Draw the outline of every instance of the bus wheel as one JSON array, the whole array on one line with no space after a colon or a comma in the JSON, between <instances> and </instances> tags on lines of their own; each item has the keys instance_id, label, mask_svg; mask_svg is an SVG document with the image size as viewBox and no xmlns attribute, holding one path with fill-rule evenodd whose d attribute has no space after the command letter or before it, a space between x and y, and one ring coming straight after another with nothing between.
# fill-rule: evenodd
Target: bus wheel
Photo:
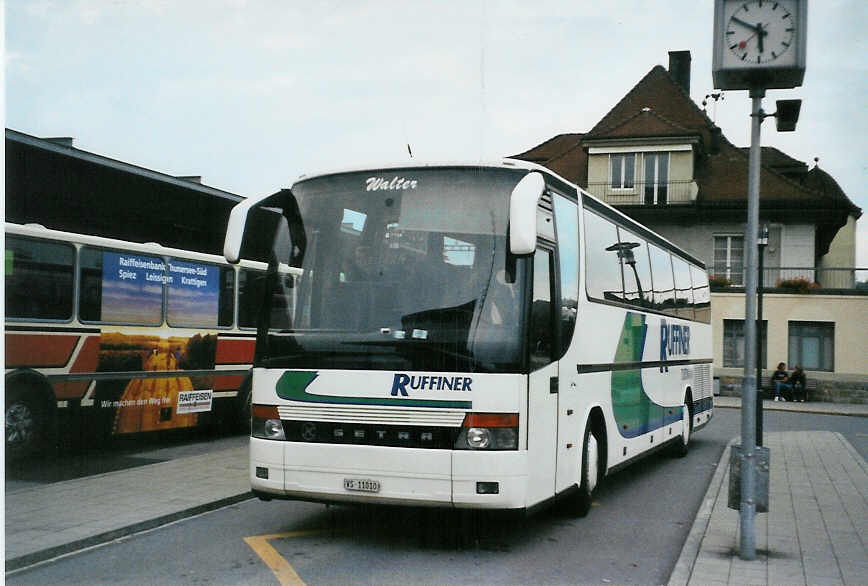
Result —
<instances>
[{"instance_id":1,"label":"bus wheel","mask_svg":"<svg viewBox=\"0 0 868 586\"><path fill-rule=\"evenodd\" d=\"M693 429L693 420L692 399L689 394L685 396L684 404L682 408L682 419L683 429L680 441L675 442L674 455L678 457L683 457L687 455L689 450L689 445Z\"/></svg>"},{"instance_id":2,"label":"bus wheel","mask_svg":"<svg viewBox=\"0 0 868 586\"><path fill-rule=\"evenodd\" d=\"M593 496L599 479L600 453L598 439L592 430L591 422L589 421L586 427L583 444L580 485L573 501L572 511L575 516L582 517L586 516L591 508Z\"/></svg>"},{"instance_id":3,"label":"bus wheel","mask_svg":"<svg viewBox=\"0 0 868 586\"><path fill-rule=\"evenodd\" d=\"M21 393L12 392L7 397L5 404L6 456L9 460L16 460L34 453L41 445L44 432L44 418L41 410L34 400L26 397Z\"/></svg>"}]
</instances>

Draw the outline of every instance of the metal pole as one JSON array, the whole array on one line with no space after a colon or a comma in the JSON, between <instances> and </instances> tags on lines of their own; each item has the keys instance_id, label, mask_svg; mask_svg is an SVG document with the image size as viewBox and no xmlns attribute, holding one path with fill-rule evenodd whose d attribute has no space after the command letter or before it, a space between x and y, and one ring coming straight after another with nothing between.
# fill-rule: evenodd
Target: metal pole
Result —
<instances>
[{"instance_id":1,"label":"metal pole","mask_svg":"<svg viewBox=\"0 0 868 586\"><path fill-rule=\"evenodd\" d=\"M764 252L768 236L764 233L758 246L758 270L757 303L757 320L756 322L757 334L756 367L756 387L757 391L756 395L756 446L763 446L763 400L761 384L763 364L762 359L762 353L764 333L762 325L763 319L763 293L764 275L763 271L764 261Z\"/></svg>"},{"instance_id":2,"label":"metal pole","mask_svg":"<svg viewBox=\"0 0 868 586\"><path fill-rule=\"evenodd\" d=\"M759 219L759 187L761 122L763 118L762 99L765 94L765 89L751 89L750 94L752 104L748 188L748 212L745 247L746 258L745 279L745 353L742 395L741 494L740 511L740 557L745 560L754 560L756 556L755 527L754 522L756 513L755 492L756 432L755 425L756 377L754 369L756 362L756 304L757 282L757 242Z\"/></svg>"}]
</instances>

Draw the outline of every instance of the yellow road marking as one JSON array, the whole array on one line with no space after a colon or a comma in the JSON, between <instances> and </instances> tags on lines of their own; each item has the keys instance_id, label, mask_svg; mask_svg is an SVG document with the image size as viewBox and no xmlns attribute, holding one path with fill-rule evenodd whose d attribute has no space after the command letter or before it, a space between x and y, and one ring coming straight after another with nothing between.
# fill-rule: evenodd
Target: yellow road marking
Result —
<instances>
[{"instance_id":1,"label":"yellow road marking","mask_svg":"<svg viewBox=\"0 0 868 586\"><path fill-rule=\"evenodd\" d=\"M305 582L297 574L291 564L279 554L269 541L273 539L291 538L311 535L322 533L324 530L312 530L308 531L299 531L257 536L245 537L244 540L271 570L282 586L305 586Z\"/></svg>"}]
</instances>

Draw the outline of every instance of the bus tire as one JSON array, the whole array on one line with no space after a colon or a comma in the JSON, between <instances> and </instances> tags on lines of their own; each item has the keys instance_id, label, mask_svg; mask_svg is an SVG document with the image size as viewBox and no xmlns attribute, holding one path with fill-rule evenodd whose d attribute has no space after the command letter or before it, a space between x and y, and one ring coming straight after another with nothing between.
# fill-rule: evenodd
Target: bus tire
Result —
<instances>
[{"instance_id":1,"label":"bus tire","mask_svg":"<svg viewBox=\"0 0 868 586\"><path fill-rule=\"evenodd\" d=\"M589 420L586 426L583 443L580 483L572 504L572 512L574 516L585 517L591 509L593 497L600 477L600 442L592 428L592 422Z\"/></svg>"},{"instance_id":2,"label":"bus tire","mask_svg":"<svg viewBox=\"0 0 868 586\"><path fill-rule=\"evenodd\" d=\"M693 431L693 404L691 394L688 392L685 396L684 403L682 409L682 417L683 429L680 441L675 442L673 453L677 457L683 457L688 454L690 442Z\"/></svg>"},{"instance_id":3,"label":"bus tire","mask_svg":"<svg viewBox=\"0 0 868 586\"><path fill-rule=\"evenodd\" d=\"M23 381L17 381L7 385L5 403L5 432L6 440L5 447L7 460L14 461L22 459L35 453L44 447L46 441L50 436L48 426L51 422L50 410L38 389Z\"/></svg>"}]
</instances>

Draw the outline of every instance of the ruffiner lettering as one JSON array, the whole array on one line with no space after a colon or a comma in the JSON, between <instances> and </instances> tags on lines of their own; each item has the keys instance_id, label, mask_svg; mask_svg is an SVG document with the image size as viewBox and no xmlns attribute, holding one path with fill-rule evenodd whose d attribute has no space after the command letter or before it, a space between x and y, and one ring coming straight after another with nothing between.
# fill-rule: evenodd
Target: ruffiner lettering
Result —
<instances>
[{"instance_id":1,"label":"ruffiner lettering","mask_svg":"<svg viewBox=\"0 0 868 586\"><path fill-rule=\"evenodd\" d=\"M471 391L472 378L456 376L452 377L431 375L413 376L402 373L394 374L391 392L391 396L409 396L408 389L413 390L438 390Z\"/></svg>"}]
</instances>

